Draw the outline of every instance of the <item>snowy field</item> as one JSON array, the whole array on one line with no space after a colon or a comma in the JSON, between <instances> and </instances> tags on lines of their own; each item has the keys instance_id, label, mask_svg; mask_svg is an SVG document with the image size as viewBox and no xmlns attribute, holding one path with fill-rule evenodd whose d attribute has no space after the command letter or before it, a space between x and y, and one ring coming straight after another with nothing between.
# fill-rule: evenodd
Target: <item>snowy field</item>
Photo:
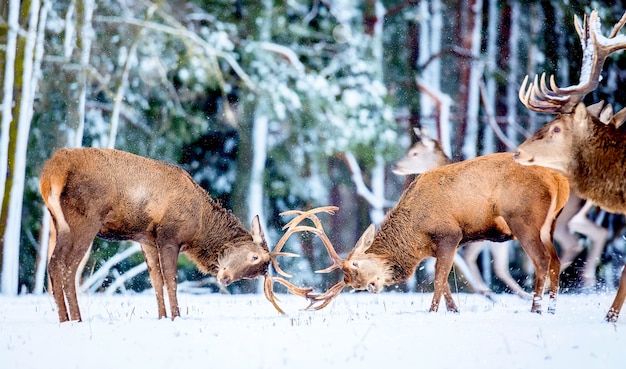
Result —
<instances>
[{"instance_id":1,"label":"snowy field","mask_svg":"<svg viewBox=\"0 0 626 369\"><path fill-rule=\"evenodd\" d=\"M39 368L54 369L97 368L290 368L295 369L318 368L430 368L479 369L496 368L624 368L626 364L626 315L615 325L603 321L614 294L586 295L560 295L555 316L529 314L530 303L511 295L497 295L496 303L472 294L455 294L461 313L427 313L432 294L415 294L386 293L381 295L344 293L325 309L317 312L301 311L305 300L293 296L279 295L288 314L280 317L262 295L180 294L181 320L156 319L156 300L152 292L133 295L104 296L97 294L79 296L84 322L59 324L53 301L49 296L0 297L0 369Z\"/></svg>"}]
</instances>

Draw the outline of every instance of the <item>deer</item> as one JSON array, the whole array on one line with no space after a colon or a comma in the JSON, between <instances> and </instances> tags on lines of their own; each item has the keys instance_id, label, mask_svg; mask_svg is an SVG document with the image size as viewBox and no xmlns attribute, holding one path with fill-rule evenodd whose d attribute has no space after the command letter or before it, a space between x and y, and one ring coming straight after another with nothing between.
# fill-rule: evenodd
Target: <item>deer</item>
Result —
<instances>
[{"instance_id":1,"label":"deer","mask_svg":"<svg viewBox=\"0 0 626 369\"><path fill-rule=\"evenodd\" d=\"M552 236L556 219L569 196L569 186L566 178L553 170L540 167L525 167L514 162L512 153L496 153L432 169L420 174L405 190L396 204L389 212L378 230L371 224L345 259L340 258L324 233L320 221L315 225L332 261L332 266L316 272L327 273L336 269L342 269L345 278L323 293L307 293L311 303L308 308L318 310L328 305L346 286L375 293L381 292L385 286L409 279L421 261L429 257L435 257L434 292L430 308L430 312L437 312L442 295L448 311L459 312L447 280L458 246L469 242L483 240L501 242L517 238L534 264L535 280L531 312L543 313L542 300L547 277L550 281L548 313L555 313L560 263L553 244Z\"/></svg>"},{"instance_id":2,"label":"deer","mask_svg":"<svg viewBox=\"0 0 626 369\"><path fill-rule=\"evenodd\" d=\"M597 225L585 216L594 204L589 201L582 201L575 193L570 193L570 197L558 218L554 234L554 238L560 246L561 273L570 265L581 251L582 247L573 233L578 233L589 239L591 244L586 263L582 272L582 285L586 287L596 284L596 269L609 232L606 228ZM429 135L426 129L414 128L414 132L417 139L404 156L395 163L391 171L398 175L409 175L418 174L433 168L449 164L453 162L444 152L440 143ZM493 255L495 273L508 287L512 292L525 299L530 298L529 294L523 290L510 274L508 264L508 254L506 249L492 243L490 249ZM465 246L464 257L472 273L476 292L488 296L492 293L489 287L484 283L476 262L479 253L487 246L487 242L478 242ZM602 101L587 107L589 113L594 115L607 124L613 115L612 106Z\"/></svg>"},{"instance_id":3,"label":"deer","mask_svg":"<svg viewBox=\"0 0 626 369\"><path fill-rule=\"evenodd\" d=\"M585 16L582 25L578 16L574 18L576 30L581 40L583 52L580 80L578 84L567 87L559 87L551 75L549 88L543 72L539 83L537 77L526 87L529 79L526 75L519 91L519 99L528 110L542 113L557 114L555 118L540 128L516 149L515 160L522 165L552 168L567 177L574 192L584 199L588 199L604 210L615 213L626 214L626 166L626 134L619 129L626 116L626 110L618 111L607 123L589 113L582 101L587 94L595 90L600 82L603 65L607 57L615 52L626 49L626 35L617 35L626 22L626 12L614 27L608 37L603 36L597 10L593 10L589 17ZM615 298L605 318L606 322L616 322L626 297L626 268L622 273Z\"/></svg>"},{"instance_id":4,"label":"deer","mask_svg":"<svg viewBox=\"0 0 626 369\"><path fill-rule=\"evenodd\" d=\"M298 218L279 241L273 251L269 251L258 215L254 217L249 232L237 217L214 200L181 168L175 165L113 149L85 148L63 148L56 151L45 163L40 175L40 193L52 219L48 272L53 296L57 306L59 321L82 321L76 293L75 276L80 263L96 237L110 241L130 240L139 243L148 266L149 277L156 293L159 319L167 316L164 299L164 286L167 292L172 321L180 315L177 299L177 262L179 253L183 252L205 273L216 275L219 283L226 286L237 280L265 276L264 291L266 297L281 314L285 312L277 305L273 287L275 281L286 286L289 292L305 297L310 288L299 288L281 277L271 277L268 267L271 262L277 272L286 277L292 277L280 268L277 260L278 256L298 256L280 251L290 235L302 231L298 224L304 217ZM316 208L309 212L333 212L332 208Z\"/></svg>"},{"instance_id":5,"label":"deer","mask_svg":"<svg viewBox=\"0 0 626 369\"><path fill-rule=\"evenodd\" d=\"M445 153L440 142L430 136L427 130L423 128L413 128L417 141L408 149L406 154L393 165L392 172L397 175L401 175L405 176L419 174L431 169L453 163L453 162ZM494 269L495 273L508 287L515 294L524 299L530 299L532 296L521 287L510 274L507 248L491 244L490 249L492 253L494 261ZM487 242L474 242L464 247L464 258L472 275L473 285L474 291L491 299L492 291L484 281L477 264L477 258L479 254L488 244Z\"/></svg>"}]
</instances>

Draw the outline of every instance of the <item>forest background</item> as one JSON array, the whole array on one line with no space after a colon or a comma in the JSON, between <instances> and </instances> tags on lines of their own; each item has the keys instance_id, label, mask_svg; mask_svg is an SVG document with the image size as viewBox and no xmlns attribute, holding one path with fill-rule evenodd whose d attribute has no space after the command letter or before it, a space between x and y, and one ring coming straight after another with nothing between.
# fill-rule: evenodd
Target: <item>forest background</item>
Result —
<instances>
[{"instance_id":1,"label":"forest background","mask_svg":"<svg viewBox=\"0 0 626 369\"><path fill-rule=\"evenodd\" d=\"M528 112L517 98L523 76L545 72L555 75L560 85L577 84L582 53L573 20L598 7L606 33L625 11L620 1L581 1L307 0L199 0L183 1L113 0L8 0L0 3L0 62L1 110L0 175L0 292L9 295L44 292L49 218L39 194L39 173L45 160L58 148L88 146L115 148L181 165L215 198L247 224L259 213L270 245L280 237L285 220L279 212L331 204L341 207L337 214L322 220L340 254L346 255L367 225L380 222L398 198L407 179L390 173L392 163L401 157L414 139L413 127L424 127L442 142L445 152L456 161L498 151L510 151L552 116ZM96 241L84 272L83 290L141 290L150 286L143 257L136 244ZM290 249L304 255L287 268L297 275L295 281L322 287L334 283L337 275L321 276L311 272L327 264L324 253L309 234L291 240ZM626 58L621 52L605 62L604 80L586 102L607 101L620 110L625 100L620 91L626 77ZM184 256L180 256L180 278L189 288L208 285L218 290L214 280L200 274ZM229 287L231 292L254 291L257 284L243 281ZM514 275L523 280L525 271L520 266Z\"/></svg>"}]
</instances>

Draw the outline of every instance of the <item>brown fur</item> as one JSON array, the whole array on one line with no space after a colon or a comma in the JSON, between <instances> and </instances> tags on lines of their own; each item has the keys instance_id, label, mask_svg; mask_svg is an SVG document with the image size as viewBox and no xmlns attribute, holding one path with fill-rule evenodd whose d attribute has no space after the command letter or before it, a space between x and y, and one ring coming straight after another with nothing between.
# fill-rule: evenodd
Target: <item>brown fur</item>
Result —
<instances>
[{"instance_id":1,"label":"brown fur","mask_svg":"<svg viewBox=\"0 0 626 369\"><path fill-rule=\"evenodd\" d=\"M167 289L172 317L180 316L176 296L176 266L179 252L184 251L204 273L216 274L224 285L241 278L252 278L265 273L270 260L269 252L256 218L249 233L234 215L211 199L205 191L191 179L188 173L176 166L116 150L85 148L80 149L60 149L47 161L41 173L40 186L41 194L52 216L56 238L51 238L51 254L49 262L49 272L60 321L81 320L74 280L80 260L84 257L95 237L116 241L131 240L140 243L148 265L149 274L157 296L159 318L166 316L163 292L164 284ZM65 299L70 307L68 315Z\"/></svg>"},{"instance_id":2,"label":"brown fur","mask_svg":"<svg viewBox=\"0 0 626 369\"><path fill-rule=\"evenodd\" d=\"M595 204L610 212L626 214L626 134L617 129L620 123L612 121L621 117L615 117L607 124L588 114L583 103L579 103L573 113L561 113L552 121L538 130L533 136L520 145L515 155L517 161L526 165L538 165L550 167L561 171L569 180L572 187L582 198L591 200ZM622 272L618 292L606 319L610 321L616 321L626 297L626 272Z\"/></svg>"},{"instance_id":3,"label":"brown fur","mask_svg":"<svg viewBox=\"0 0 626 369\"><path fill-rule=\"evenodd\" d=\"M397 204L390 212L378 231L374 234L374 227L369 228L344 263L345 283L355 288L379 292L383 286L399 282L410 277L419 263L425 258L434 256L437 260L435 270L435 292L430 311L436 311L443 293L448 310L457 311L447 280L456 250L460 243L479 240L488 240L500 242L517 237L534 264L536 275L532 312L541 312L541 300L547 276L550 275L551 301L548 311L553 312L558 287L559 261L552 242L552 234L557 216L568 199L569 191L567 180L556 172L542 168L524 168L513 161L512 154L499 153L437 168L426 172L419 176L403 194Z\"/></svg>"}]
</instances>

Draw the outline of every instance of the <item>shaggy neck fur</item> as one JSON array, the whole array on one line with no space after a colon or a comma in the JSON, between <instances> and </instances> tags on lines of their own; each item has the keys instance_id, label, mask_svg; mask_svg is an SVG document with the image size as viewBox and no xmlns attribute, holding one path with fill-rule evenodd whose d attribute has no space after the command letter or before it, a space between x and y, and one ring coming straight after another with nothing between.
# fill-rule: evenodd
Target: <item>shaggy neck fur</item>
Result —
<instances>
[{"instance_id":1,"label":"shaggy neck fur","mask_svg":"<svg viewBox=\"0 0 626 369\"><path fill-rule=\"evenodd\" d=\"M626 164L626 135L611 125L606 125L594 119L587 132L574 142L573 147L576 151L570 166L571 174L569 178L574 188L581 197L589 199L608 211L618 213L626 213Z\"/></svg>"},{"instance_id":2,"label":"shaggy neck fur","mask_svg":"<svg viewBox=\"0 0 626 369\"><path fill-rule=\"evenodd\" d=\"M376 233L371 246L367 249L366 254L372 254L376 255L385 261L389 267L389 273L393 282L399 282L410 278L418 264L426 257L432 255L420 255L418 247L423 244L421 237L412 230L412 227L406 226L414 223L415 211L411 212L410 209L396 207L389 212L379 231Z\"/></svg>"},{"instance_id":3,"label":"shaggy neck fur","mask_svg":"<svg viewBox=\"0 0 626 369\"><path fill-rule=\"evenodd\" d=\"M203 189L197 188L204 193L204 202L201 207L199 213L199 228L194 238L193 243L184 249L191 259L195 261L201 271L206 273L217 274L218 259L227 248L234 247L243 242L249 243L252 242L252 236L248 230L247 231L237 217L232 214L229 210L223 208L216 202L209 197Z\"/></svg>"}]
</instances>

